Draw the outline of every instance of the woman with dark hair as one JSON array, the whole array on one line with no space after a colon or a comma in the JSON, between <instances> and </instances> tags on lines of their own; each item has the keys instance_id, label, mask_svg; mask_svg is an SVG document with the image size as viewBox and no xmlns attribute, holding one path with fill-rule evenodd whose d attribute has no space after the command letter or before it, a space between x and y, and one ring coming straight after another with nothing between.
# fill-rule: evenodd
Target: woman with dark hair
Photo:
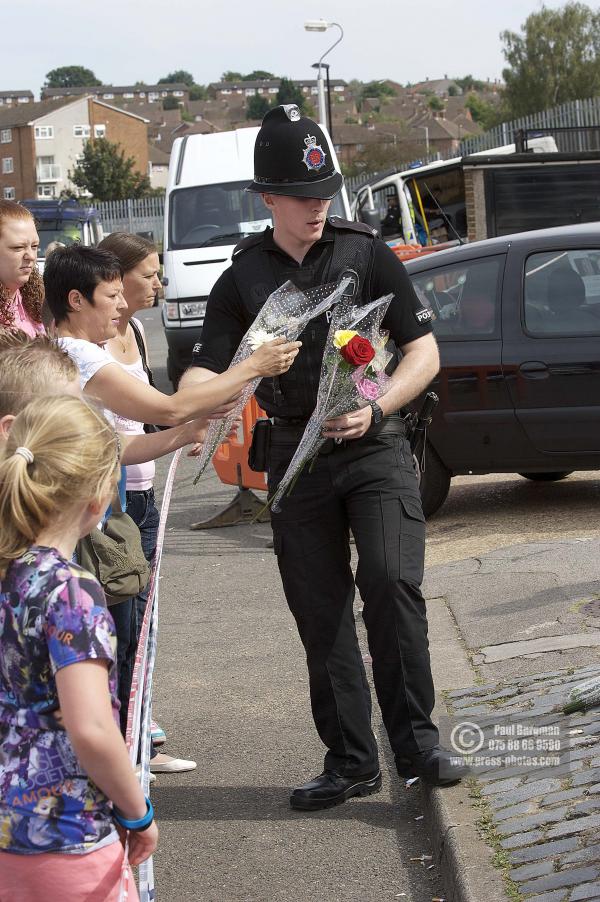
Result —
<instances>
[{"instance_id":1,"label":"woman with dark hair","mask_svg":"<svg viewBox=\"0 0 600 902\"><path fill-rule=\"evenodd\" d=\"M128 373L146 384L150 384L148 357L143 325L135 316L139 311L153 306L156 294L161 285L159 277L160 265L156 245L142 237L123 232L114 232L101 242L98 248L111 252L119 261L122 271L123 293L127 306L121 313L116 336L108 340L104 346L112 358ZM151 563L155 555L160 512L156 508L153 484L155 469L154 460L147 463L127 467L126 493L128 514L134 519L140 531L144 553ZM147 601L147 590L129 601L118 606L117 632L120 651L124 659L120 672L120 696L123 710L126 715L136 651ZM151 772L180 772L195 768L195 762L177 758L156 752L156 746L167 740L164 731L153 721L152 726L152 752L150 764ZM126 417L115 415L115 424L118 431L130 434L144 434L144 424Z\"/></svg>"},{"instance_id":2,"label":"woman with dark hair","mask_svg":"<svg viewBox=\"0 0 600 902\"><path fill-rule=\"evenodd\" d=\"M39 239L32 214L24 207L10 200L0 200L0 327L15 329L19 329L32 338L45 331L42 321L42 308L44 292L42 279L36 267L37 253Z\"/></svg>"}]
</instances>

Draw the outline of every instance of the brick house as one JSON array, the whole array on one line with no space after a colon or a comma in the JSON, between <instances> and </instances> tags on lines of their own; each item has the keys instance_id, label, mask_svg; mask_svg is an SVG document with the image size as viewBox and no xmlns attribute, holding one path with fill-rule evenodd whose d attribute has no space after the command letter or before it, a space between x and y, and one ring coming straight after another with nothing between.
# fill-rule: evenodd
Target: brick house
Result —
<instances>
[{"instance_id":1,"label":"brick house","mask_svg":"<svg viewBox=\"0 0 600 902\"><path fill-rule=\"evenodd\" d=\"M80 87L42 88L41 93L41 100L73 98L80 96L89 96L95 99L105 101L141 101L150 103L161 102L167 97L173 97L183 104L188 103L190 87L182 83L153 85L139 84L131 86L120 86L104 85Z\"/></svg>"},{"instance_id":2,"label":"brick house","mask_svg":"<svg viewBox=\"0 0 600 902\"><path fill-rule=\"evenodd\" d=\"M64 189L77 190L69 178L69 173L75 166L82 153L85 142L89 139L104 137L120 146L128 157L134 157L136 170L143 174L148 174L147 120L130 112L122 110L87 96L79 98L45 101L0 109L0 197L7 199L44 198L58 197Z\"/></svg>"},{"instance_id":3,"label":"brick house","mask_svg":"<svg viewBox=\"0 0 600 902\"><path fill-rule=\"evenodd\" d=\"M0 106L11 106L24 103L30 103L34 101L34 94L29 90L16 90L14 91L0 91Z\"/></svg>"}]
</instances>

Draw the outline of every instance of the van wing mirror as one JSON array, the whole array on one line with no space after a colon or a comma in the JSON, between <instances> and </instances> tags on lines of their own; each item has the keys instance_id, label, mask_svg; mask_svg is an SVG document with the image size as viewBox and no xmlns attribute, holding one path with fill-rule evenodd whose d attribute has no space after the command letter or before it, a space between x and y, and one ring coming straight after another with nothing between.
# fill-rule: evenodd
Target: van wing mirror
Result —
<instances>
[{"instance_id":1,"label":"van wing mirror","mask_svg":"<svg viewBox=\"0 0 600 902\"><path fill-rule=\"evenodd\" d=\"M381 220L378 211L375 209L368 209L366 207L358 211L358 219L377 231L377 232L381 237Z\"/></svg>"}]
</instances>

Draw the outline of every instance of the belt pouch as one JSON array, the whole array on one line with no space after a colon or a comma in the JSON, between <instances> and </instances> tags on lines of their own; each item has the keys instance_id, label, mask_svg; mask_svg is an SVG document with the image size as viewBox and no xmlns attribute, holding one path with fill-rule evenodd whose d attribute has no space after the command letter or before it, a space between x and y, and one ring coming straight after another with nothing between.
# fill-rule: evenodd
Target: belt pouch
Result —
<instances>
[{"instance_id":1,"label":"belt pouch","mask_svg":"<svg viewBox=\"0 0 600 902\"><path fill-rule=\"evenodd\" d=\"M248 466L252 471L263 472L267 471L270 447L272 423L270 419L266 418L260 418L255 423L252 432L252 441L249 449L248 458Z\"/></svg>"}]
</instances>

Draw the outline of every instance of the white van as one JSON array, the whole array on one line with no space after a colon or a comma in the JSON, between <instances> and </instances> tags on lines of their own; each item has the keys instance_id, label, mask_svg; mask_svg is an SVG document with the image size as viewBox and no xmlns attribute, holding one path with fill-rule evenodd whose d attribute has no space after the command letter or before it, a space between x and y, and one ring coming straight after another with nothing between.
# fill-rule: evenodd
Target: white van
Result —
<instances>
[{"instance_id":1,"label":"white van","mask_svg":"<svg viewBox=\"0 0 600 902\"><path fill-rule=\"evenodd\" d=\"M263 231L273 223L258 193L244 191L253 179L253 155L258 126L206 135L190 135L176 140L172 148L166 193L163 261L164 265L165 302L163 306L163 323L168 346L167 374L174 385L190 363L193 345L200 339L208 296L216 280L229 265L234 247L246 236ZM330 213L350 220L350 211L346 192L343 188L331 204ZM335 168L339 167L334 157Z\"/></svg>"}]
</instances>

